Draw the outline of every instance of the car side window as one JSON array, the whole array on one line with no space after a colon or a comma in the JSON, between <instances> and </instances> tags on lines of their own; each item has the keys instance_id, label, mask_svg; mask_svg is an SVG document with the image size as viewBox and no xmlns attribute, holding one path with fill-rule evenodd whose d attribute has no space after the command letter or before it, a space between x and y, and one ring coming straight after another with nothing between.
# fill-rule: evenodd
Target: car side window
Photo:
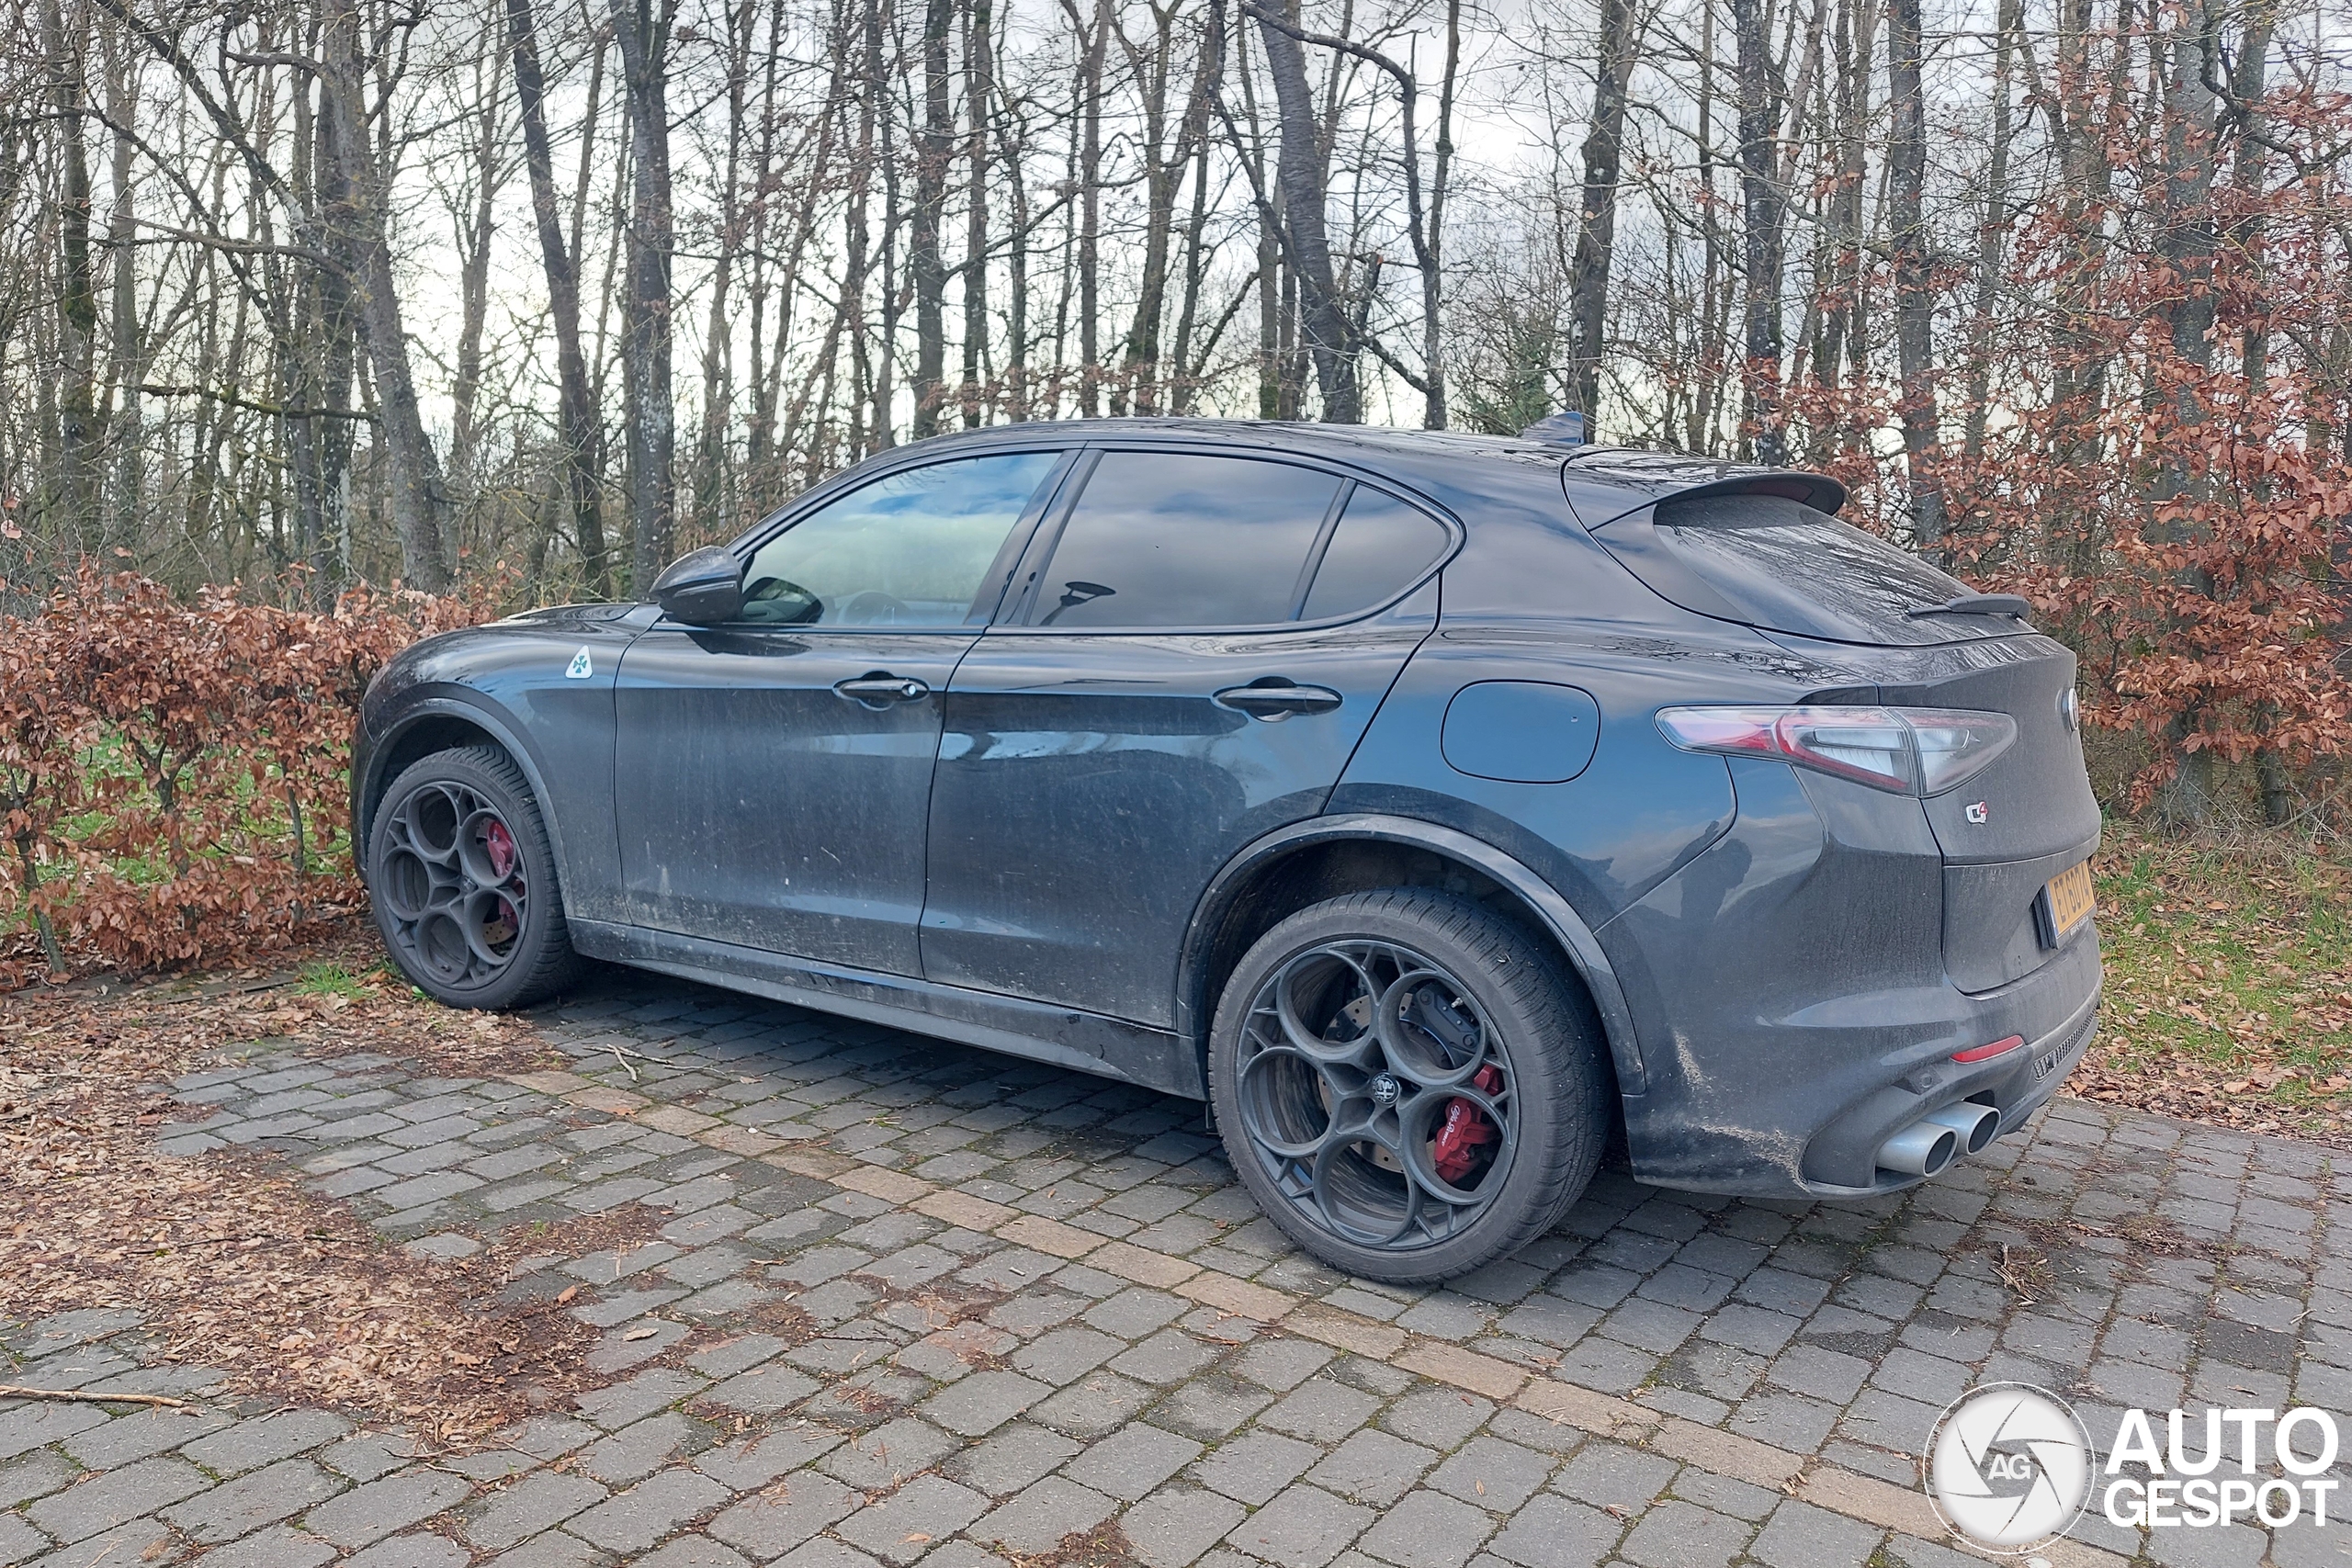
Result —
<instances>
[{"instance_id":1,"label":"car side window","mask_svg":"<svg viewBox=\"0 0 2352 1568\"><path fill-rule=\"evenodd\" d=\"M1061 627L1238 627L1290 621L1301 575L1343 481L1332 474L1277 461L1169 452L1111 451L1102 455L1056 544L1029 616L1031 624Z\"/></svg>"},{"instance_id":2,"label":"car side window","mask_svg":"<svg viewBox=\"0 0 2352 1568\"><path fill-rule=\"evenodd\" d=\"M1385 493L1360 484L1352 492L1320 563L1300 616L1310 621L1366 610L1389 599L1418 579L1452 545L1452 531L1430 515Z\"/></svg>"},{"instance_id":3,"label":"car side window","mask_svg":"<svg viewBox=\"0 0 2352 1568\"><path fill-rule=\"evenodd\" d=\"M741 620L753 624L954 628L964 626L999 549L1062 454L1048 451L1002 454L954 459L894 472L859 487L798 521L754 552L746 572Z\"/></svg>"}]
</instances>

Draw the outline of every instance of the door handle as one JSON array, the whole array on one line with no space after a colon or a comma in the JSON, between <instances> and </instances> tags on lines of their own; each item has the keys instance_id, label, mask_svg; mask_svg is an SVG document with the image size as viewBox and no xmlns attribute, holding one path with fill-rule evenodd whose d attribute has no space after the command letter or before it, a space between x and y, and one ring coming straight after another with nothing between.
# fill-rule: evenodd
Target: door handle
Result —
<instances>
[{"instance_id":1,"label":"door handle","mask_svg":"<svg viewBox=\"0 0 2352 1568\"><path fill-rule=\"evenodd\" d=\"M1278 678L1269 678L1246 685L1228 688L1215 693L1213 700L1219 705L1271 723L1293 716L1328 713L1342 705L1341 694L1327 688L1299 685Z\"/></svg>"},{"instance_id":2,"label":"door handle","mask_svg":"<svg viewBox=\"0 0 2352 1568\"><path fill-rule=\"evenodd\" d=\"M831 688L839 696L877 710L900 703L918 700L929 694L931 688L920 680L894 675L887 671L873 671L864 675L837 682Z\"/></svg>"}]
</instances>

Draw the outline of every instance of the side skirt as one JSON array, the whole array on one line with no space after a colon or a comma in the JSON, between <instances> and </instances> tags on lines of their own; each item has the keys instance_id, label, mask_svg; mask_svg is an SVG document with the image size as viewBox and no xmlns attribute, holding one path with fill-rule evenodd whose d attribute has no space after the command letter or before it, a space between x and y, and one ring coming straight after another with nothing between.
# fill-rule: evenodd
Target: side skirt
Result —
<instances>
[{"instance_id":1,"label":"side skirt","mask_svg":"<svg viewBox=\"0 0 2352 1568\"><path fill-rule=\"evenodd\" d=\"M735 944L607 921L574 919L568 922L575 949L587 955L1119 1080L1193 1100L1207 1099L1196 1052L1174 1032L1036 1001L778 954Z\"/></svg>"}]
</instances>

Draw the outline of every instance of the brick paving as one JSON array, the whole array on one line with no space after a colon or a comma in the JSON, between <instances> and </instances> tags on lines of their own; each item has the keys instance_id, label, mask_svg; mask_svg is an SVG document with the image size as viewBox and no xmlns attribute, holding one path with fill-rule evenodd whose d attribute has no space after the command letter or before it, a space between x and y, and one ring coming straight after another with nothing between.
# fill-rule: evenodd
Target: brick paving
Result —
<instances>
[{"instance_id":1,"label":"brick paving","mask_svg":"<svg viewBox=\"0 0 2352 1568\"><path fill-rule=\"evenodd\" d=\"M1743 1201L1660 1191L1607 1171L1553 1235L1443 1290L1398 1290L1344 1279L1289 1247L1237 1185L1190 1102L677 982L614 974L537 1020L575 1066L512 1080L424 1078L389 1058L255 1056L173 1087L212 1112L163 1129L166 1152L266 1146L409 1247L458 1257L506 1228L640 1203L667 1213L659 1240L626 1253L537 1258L509 1289L545 1296L580 1285L571 1311L605 1334L591 1363L615 1382L453 1461L321 1411L214 1404L183 1412L0 1401L0 1563L400 1568L646 1563L663 1568L1012 1568L1113 1520L1144 1568L1704 1568L1962 1563L1918 1492L1915 1457L1941 1406L1976 1382L2022 1380L2066 1393L2098 1435L2124 1404L2352 1408L2352 1170L2322 1149L2057 1100L2031 1129L1902 1198L1861 1204ZM211 1373L139 1366L140 1323L96 1313L0 1328L0 1380L50 1386L202 1393ZM2352 1564L2352 1535L2339 1526L2129 1531L2088 1517L2051 1562ZM759 1308L785 1302L818 1326L803 1344L757 1332Z\"/></svg>"}]
</instances>

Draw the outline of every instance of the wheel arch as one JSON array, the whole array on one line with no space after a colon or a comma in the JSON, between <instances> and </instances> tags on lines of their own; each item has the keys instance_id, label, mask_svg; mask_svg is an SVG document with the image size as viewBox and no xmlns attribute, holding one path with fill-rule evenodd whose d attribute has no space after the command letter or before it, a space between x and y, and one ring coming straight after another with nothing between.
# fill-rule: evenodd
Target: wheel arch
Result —
<instances>
[{"instance_id":1,"label":"wheel arch","mask_svg":"<svg viewBox=\"0 0 2352 1568\"><path fill-rule=\"evenodd\" d=\"M449 697L427 697L406 708L370 748L353 798L354 860L363 877L366 874L367 846L378 809L392 781L415 761L439 751L487 745L505 754L525 775L546 829L560 876L569 871L560 821L538 764L516 728L501 716L469 702Z\"/></svg>"},{"instance_id":2,"label":"wheel arch","mask_svg":"<svg viewBox=\"0 0 2352 1568\"><path fill-rule=\"evenodd\" d=\"M1465 833L1426 822L1370 813L1308 819L1267 835L1242 851L1213 880L1196 906L1181 956L1175 1012L1179 1032L1204 1055L1217 993L1244 952L1265 931L1299 908L1340 894L1389 886L1437 886L1469 894L1505 910L1555 949L1584 990L1606 1040L1621 1094L1640 1094L1646 1085L1641 1053L1621 984L1591 929L1558 892L1508 853Z\"/></svg>"}]
</instances>

